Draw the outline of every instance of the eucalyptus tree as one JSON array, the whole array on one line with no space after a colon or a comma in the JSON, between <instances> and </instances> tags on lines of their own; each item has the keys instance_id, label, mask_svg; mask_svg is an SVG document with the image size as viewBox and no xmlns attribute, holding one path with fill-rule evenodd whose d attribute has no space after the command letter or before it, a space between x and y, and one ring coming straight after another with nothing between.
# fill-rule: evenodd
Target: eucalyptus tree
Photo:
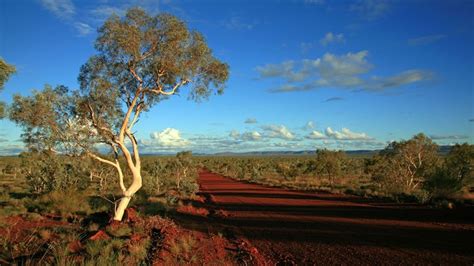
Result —
<instances>
[{"instance_id":1,"label":"eucalyptus tree","mask_svg":"<svg viewBox=\"0 0 474 266\"><path fill-rule=\"evenodd\" d=\"M188 29L184 22L172 15L166 14L150 15L140 8L134 8L127 11L124 17L112 15L98 31L95 47L98 53L92 57L81 67L79 77L80 89L74 92L58 91L60 96L46 104L42 97L43 91L26 99L17 95L14 104L23 107L12 113L12 119L23 126L27 132L32 128L41 134L27 134L32 136L41 135L40 140L47 140L49 149L61 145L61 151L71 151L77 154L85 154L116 169L123 196L115 209L114 220L121 220L131 198L142 186L141 162L138 142L135 136L134 127L143 113L148 111L159 102L179 93L186 88L189 92L189 98L197 101L209 97L212 93L221 94L228 77L228 65L214 57L202 34ZM47 118L37 117L41 124L21 115L24 110L30 110L31 114L35 113L35 108L43 106L31 97L38 97L51 112L40 111L46 114ZM113 156L107 157L97 151L98 144L108 147ZM131 176L131 182L127 187L123 178L129 172ZM160 115L174 116L174 113Z\"/></svg>"},{"instance_id":2,"label":"eucalyptus tree","mask_svg":"<svg viewBox=\"0 0 474 266\"><path fill-rule=\"evenodd\" d=\"M370 170L375 181L379 181L383 186L390 187L394 190L401 190L398 192L411 193L420 188L427 178L433 175L440 163L437 144L432 142L433 141L421 132L409 140L405 140L398 142L392 142L374 158L374 163Z\"/></svg>"},{"instance_id":3,"label":"eucalyptus tree","mask_svg":"<svg viewBox=\"0 0 474 266\"><path fill-rule=\"evenodd\" d=\"M16 68L14 66L7 63L1 58L0 59L0 91L3 90L5 82L9 79L10 76L16 72ZM4 117L5 113L5 103L1 102L0 103L0 119Z\"/></svg>"}]
</instances>

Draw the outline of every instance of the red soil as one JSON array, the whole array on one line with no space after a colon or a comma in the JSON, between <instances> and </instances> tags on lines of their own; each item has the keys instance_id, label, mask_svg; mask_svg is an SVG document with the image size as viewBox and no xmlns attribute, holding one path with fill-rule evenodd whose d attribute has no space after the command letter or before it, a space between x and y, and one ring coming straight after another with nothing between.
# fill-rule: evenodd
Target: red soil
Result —
<instances>
[{"instance_id":1,"label":"red soil","mask_svg":"<svg viewBox=\"0 0 474 266\"><path fill-rule=\"evenodd\" d=\"M225 232L229 235L249 240L268 261L285 264L431 264L472 265L474 261L474 250L472 244L474 237L474 213L472 208L460 208L452 210L435 209L424 206L375 202L365 198L321 192L315 193L285 190L237 181L203 170L199 175L200 194L206 198L205 203L193 202L196 206L208 208L211 214L206 218L194 216L190 214L178 218L182 225L208 232Z\"/></svg>"},{"instance_id":2,"label":"red soil","mask_svg":"<svg viewBox=\"0 0 474 266\"><path fill-rule=\"evenodd\" d=\"M11 217L7 217L2 220L2 223L9 225L6 227L0 227L0 236L1 236L11 242L19 242L23 241L27 238L33 233L37 232L42 229L46 228L63 227L73 227L73 225L68 223L49 219L47 218L43 218L33 221L27 220L19 216L13 216Z\"/></svg>"}]
</instances>

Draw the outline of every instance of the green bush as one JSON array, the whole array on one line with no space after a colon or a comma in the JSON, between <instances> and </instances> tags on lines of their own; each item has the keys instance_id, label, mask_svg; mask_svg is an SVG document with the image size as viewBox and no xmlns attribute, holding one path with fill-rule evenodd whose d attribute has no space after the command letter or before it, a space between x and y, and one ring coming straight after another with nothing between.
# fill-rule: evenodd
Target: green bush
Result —
<instances>
[{"instance_id":1,"label":"green bush","mask_svg":"<svg viewBox=\"0 0 474 266\"><path fill-rule=\"evenodd\" d=\"M31 191L35 193L47 193L53 191L62 191L74 189L82 190L86 188L89 184L88 180L90 173L91 164L84 158L62 156L46 152L36 153L35 151L30 153L24 153L21 155L22 161L22 168L23 172Z\"/></svg>"}]
</instances>

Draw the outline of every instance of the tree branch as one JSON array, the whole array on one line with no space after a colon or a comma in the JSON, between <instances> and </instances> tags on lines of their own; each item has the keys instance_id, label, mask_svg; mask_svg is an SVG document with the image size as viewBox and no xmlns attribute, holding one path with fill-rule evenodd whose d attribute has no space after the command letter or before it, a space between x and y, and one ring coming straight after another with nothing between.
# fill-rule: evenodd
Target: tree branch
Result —
<instances>
[{"instance_id":1,"label":"tree branch","mask_svg":"<svg viewBox=\"0 0 474 266\"><path fill-rule=\"evenodd\" d=\"M167 95L169 96L174 94L179 87L188 83L190 81L186 79L184 79L174 85L172 89L169 91L164 91L162 87L157 84L158 86L157 88L153 89L148 89L145 91L159 94Z\"/></svg>"},{"instance_id":2,"label":"tree branch","mask_svg":"<svg viewBox=\"0 0 474 266\"><path fill-rule=\"evenodd\" d=\"M99 161L110 165L116 167L116 164L113 162L109 160L103 158L97 155L90 152L87 152L88 155L95 159Z\"/></svg>"},{"instance_id":3,"label":"tree branch","mask_svg":"<svg viewBox=\"0 0 474 266\"><path fill-rule=\"evenodd\" d=\"M135 166L138 168L142 167L141 166L141 161L139 156L138 145L138 144L135 137L134 136L131 132L127 130L126 133L127 136L130 140L132 144L133 149L133 153L135 162Z\"/></svg>"}]
</instances>

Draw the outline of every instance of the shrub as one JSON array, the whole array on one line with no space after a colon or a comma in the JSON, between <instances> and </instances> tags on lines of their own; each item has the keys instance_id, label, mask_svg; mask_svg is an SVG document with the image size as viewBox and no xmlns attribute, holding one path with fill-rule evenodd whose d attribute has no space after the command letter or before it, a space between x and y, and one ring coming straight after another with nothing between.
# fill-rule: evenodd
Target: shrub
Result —
<instances>
[{"instance_id":1,"label":"shrub","mask_svg":"<svg viewBox=\"0 0 474 266\"><path fill-rule=\"evenodd\" d=\"M23 171L31 191L37 193L45 193L53 191L62 191L74 189L84 189L88 186L89 168L89 161L83 158L59 156L48 152L43 152L39 153L33 152L31 153L24 153L21 155L22 161L22 169Z\"/></svg>"},{"instance_id":2,"label":"shrub","mask_svg":"<svg viewBox=\"0 0 474 266\"><path fill-rule=\"evenodd\" d=\"M440 168L425 182L424 187L430 194L431 198L435 199L444 198L451 198L459 191L463 188L463 184L461 179L457 178L455 173L451 172L445 168Z\"/></svg>"}]
</instances>

